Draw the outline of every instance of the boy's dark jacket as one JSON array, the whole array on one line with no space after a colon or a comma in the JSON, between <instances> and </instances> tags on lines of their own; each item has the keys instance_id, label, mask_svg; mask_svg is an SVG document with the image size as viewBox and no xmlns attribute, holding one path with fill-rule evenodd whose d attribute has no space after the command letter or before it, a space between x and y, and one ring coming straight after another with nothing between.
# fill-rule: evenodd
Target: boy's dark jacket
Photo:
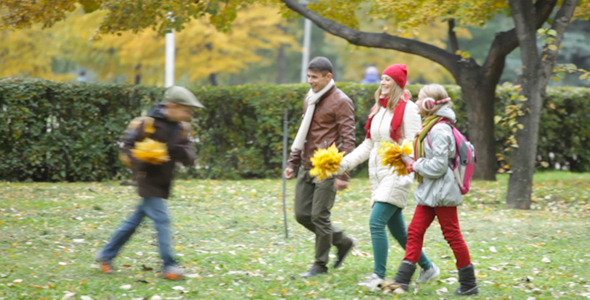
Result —
<instances>
[{"instance_id":1,"label":"boy's dark jacket","mask_svg":"<svg viewBox=\"0 0 590 300\"><path fill-rule=\"evenodd\" d=\"M146 137L143 128L143 124L127 134L123 140L123 152L127 154L131 160L135 178L137 182L138 192L141 197L157 197L165 199L169 197L176 162L180 162L186 166L192 165L196 157L195 148L188 136L190 133L190 126L186 123L169 121L164 114L164 104L160 103L147 114L154 119L153 125L155 132L149 136L152 139L166 144L168 149L170 160L164 163L157 165L143 162L132 157L130 150L133 149L135 142L141 141Z\"/></svg>"}]
</instances>

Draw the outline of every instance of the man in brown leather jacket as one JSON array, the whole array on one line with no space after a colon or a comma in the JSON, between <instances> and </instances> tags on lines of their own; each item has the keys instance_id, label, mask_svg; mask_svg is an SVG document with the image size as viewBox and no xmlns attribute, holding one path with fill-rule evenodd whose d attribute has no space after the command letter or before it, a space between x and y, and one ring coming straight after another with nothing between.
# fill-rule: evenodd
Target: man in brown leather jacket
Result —
<instances>
[{"instance_id":1,"label":"man in brown leather jacket","mask_svg":"<svg viewBox=\"0 0 590 300\"><path fill-rule=\"evenodd\" d=\"M328 261L332 244L337 247L337 258L332 268L338 268L352 249L355 243L353 239L347 236L339 229L331 225L330 217L337 190L341 190L347 188L349 176L345 173L319 182L308 173L312 166L310 159L317 148L326 148L333 144L337 146L339 150L349 154L355 147L355 128L354 105L350 98L343 92L335 86L333 78L333 68L331 63L326 57L315 57L308 65L307 79L310 89L303 104L305 112L304 117L292 147L288 165L284 171L284 175L286 179L294 178L296 166L300 166L298 171L295 195L295 211L296 221L315 234L315 261L311 268L300 276L305 278L328 272Z\"/></svg>"}]
</instances>

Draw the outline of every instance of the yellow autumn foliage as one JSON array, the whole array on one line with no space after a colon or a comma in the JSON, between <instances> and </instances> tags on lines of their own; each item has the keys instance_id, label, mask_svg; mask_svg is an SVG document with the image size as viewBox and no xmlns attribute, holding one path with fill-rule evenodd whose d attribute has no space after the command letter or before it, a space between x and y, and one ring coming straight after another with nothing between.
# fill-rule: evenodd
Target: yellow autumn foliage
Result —
<instances>
[{"instance_id":1,"label":"yellow autumn foliage","mask_svg":"<svg viewBox=\"0 0 590 300\"><path fill-rule=\"evenodd\" d=\"M55 58L60 55L60 51L55 42L56 37L47 33L42 30L41 25L35 25L30 28L16 32L8 31L0 31L0 69L0 77L21 76L27 76L49 78L53 78L56 80L71 80L75 78L72 74L55 74L52 70L52 64ZM51 47L46 46L51 44Z\"/></svg>"},{"instance_id":2,"label":"yellow autumn foliage","mask_svg":"<svg viewBox=\"0 0 590 300\"><path fill-rule=\"evenodd\" d=\"M404 154L408 155L412 154L412 144L409 140L404 140L400 146L398 143L392 142L382 141L378 150L378 154L382 159L382 165L388 165L396 172L401 176L409 174L406 167L401 158L403 153Z\"/></svg>"},{"instance_id":3,"label":"yellow autumn foliage","mask_svg":"<svg viewBox=\"0 0 590 300\"><path fill-rule=\"evenodd\" d=\"M143 141L135 143L135 148L131 150L133 157L139 160L152 164L160 164L166 162L170 160L166 144L154 140L146 137Z\"/></svg>"},{"instance_id":4,"label":"yellow autumn foliage","mask_svg":"<svg viewBox=\"0 0 590 300\"><path fill-rule=\"evenodd\" d=\"M68 63L82 69L88 70L97 81L134 83L137 78L144 85L163 85L165 72L165 36L155 29L150 27L136 31L132 30L119 32L115 34L101 33L99 29L109 12L103 10L97 10L88 14L78 5L74 5L75 10L66 13L67 18L49 28L42 29L42 25L34 25L30 28L13 31L0 31L0 38L3 42L0 46L0 77L21 76L37 77L60 81L74 80L76 76L74 70L64 74L59 74L51 68L55 61ZM287 34L284 29L287 23L280 14L278 6L252 3L246 7L239 7L232 28L225 31L219 31L210 18L203 17L189 20L182 31L175 33L175 79L181 81L205 80L212 74L226 75L239 73L248 68L251 64L272 65L275 61L266 57L261 50L274 51L282 45L298 49L298 42L293 35Z\"/></svg>"},{"instance_id":5,"label":"yellow autumn foliage","mask_svg":"<svg viewBox=\"0 0 590 300\"><path fill-rule=\"evenodd\" d=\"M310 160L313 166L313 167L309 172L311 176L317 176L318 181L321 181L334 175L338 170L342 159L344 155L344 152L339 152L338 148L333 144L326 149L324 148L320 148L316 150Z\"/></svg>"}]
</instances>

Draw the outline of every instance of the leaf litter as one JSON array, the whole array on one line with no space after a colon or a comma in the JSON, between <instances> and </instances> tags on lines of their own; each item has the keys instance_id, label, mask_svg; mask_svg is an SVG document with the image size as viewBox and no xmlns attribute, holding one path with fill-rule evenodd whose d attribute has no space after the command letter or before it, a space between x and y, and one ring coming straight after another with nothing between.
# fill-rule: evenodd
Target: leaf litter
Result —
<instances>
[{"instance_id":1,"label":"leaf litter","mask_svg":"<svg viewBox=\"0 0 590 300\"><path fill-rule=\"evenodd\" d=\"M294 181L287 182L287 208L289 239L285 239L283 226L281 182L269 180L218 181L177 181L169 207L173 220L173 237L182 267L191 275L179 284L159 279L160 263L152 225L147 221L141 226L115 263L116 273L109 277L98 273L96 264L91 263L93 256L138 201L133 188L119 186L117 182L61 184L33 183L1 183L0 224L4 239L0 246L0 264L7 267L0 270L0 298L40 298L103 299L108 297L146 299L236 298L276 298L299 299L306 296L316 298L381 297L375 292L364 291L355 284L372 272L372 252L368 227L370 189L366 179L351 180L350 189L339 192L332 214L333 222L359 241L342 268L306 284L297 276L313 262L313 237L293 219L293 201ZM490 299L509 294L516 298L590 298L590 280L584 267L590 262L590 243L586 241L590 220L588 180L566 185L542 184L535 185L534 209L527 211L507 210L503 208L504 189L499 182L477 182L460 210L460 220L465 239L469 246L480 286L480 297ZM422 298L426 296L446 297L444 290L453 291L457 285L453 256L435 221L425 236L425 250L442 271L437 282L423 284L407 297ZM390 237L388 276L392 276L404 252ZM403 212L409 224L415 206L411 200Z\"/></svg>"}]
</instances>

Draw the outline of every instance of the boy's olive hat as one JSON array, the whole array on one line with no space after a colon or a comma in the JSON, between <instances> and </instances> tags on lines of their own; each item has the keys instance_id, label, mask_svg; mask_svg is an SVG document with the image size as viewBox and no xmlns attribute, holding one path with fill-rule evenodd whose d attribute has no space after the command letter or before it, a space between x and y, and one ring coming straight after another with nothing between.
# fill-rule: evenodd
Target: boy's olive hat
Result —
<instances>
[{"instance_id":1,"label":"boy's olive hat","mask_svg":"<svg viewBox=\"0 0 590 300\"><path fill-rule=\"evenodd\" d=\"M187 106L200 108L204 108L204 107L194 94L186 88L178 86L170 86L166 91L164 95L164 99L165 101L179 104Z\"/></svg>"}]
</instances>

